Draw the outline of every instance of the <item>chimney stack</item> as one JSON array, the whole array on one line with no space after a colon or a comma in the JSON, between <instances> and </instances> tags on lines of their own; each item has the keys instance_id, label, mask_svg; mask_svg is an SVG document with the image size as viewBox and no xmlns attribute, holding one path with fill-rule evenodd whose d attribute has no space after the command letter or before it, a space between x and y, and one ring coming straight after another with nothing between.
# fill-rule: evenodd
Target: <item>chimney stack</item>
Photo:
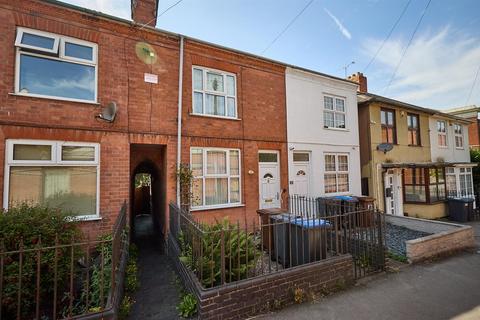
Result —
<instances>
[{"instance_id":1,"label":"chimney stack","mask_svg":"<svg viewBox=\"0 0 480 320\"><path fill-rule=\"evenodd\" d=\"M362 93L368 93L367 77L366 77L362 74L364 73L358 72L354 74L353 74L347 78L349 80L355 82L359 84L358 91Z\"/></svg>"},{"instance_id":2,"label":"chimney stack","mask_svg":"<svg viewBox=\"0 0 480 320\"><path fill-rule=\"evenodd\" d=\"M135 23L143 25L147 25L151 27L155 27L157 20L158 0L131 0L131 13L132 19Z\"/></svg>"}]
</instances>

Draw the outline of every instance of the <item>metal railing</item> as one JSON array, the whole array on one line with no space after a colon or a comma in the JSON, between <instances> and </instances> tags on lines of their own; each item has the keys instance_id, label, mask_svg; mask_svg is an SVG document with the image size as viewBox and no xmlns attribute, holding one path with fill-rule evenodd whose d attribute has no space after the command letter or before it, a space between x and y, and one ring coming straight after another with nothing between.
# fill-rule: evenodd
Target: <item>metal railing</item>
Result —
<instances>
[{"instance_id":1,"label":"metal railing","mask_svg":"<svg viewBox=\"0 0 480 320\"><path fill-rule=\"evenodd\" d=\"M336 256L351 253L354 259L355 277L361 277L368 273L384 269L385 264L385 239L384 234L385 226L384 215L370 208L355 211L343 212L339 209L338 214L318 215L288 213L265 215L248 223L221 221L211 224L203 224L196 220L194 216L172 203L170 207L170 237L178 248L178 259L192 271L204 288L210 288L249 278L266 275L296 266L316 262Z\"/></svg>"},{"instance_id":2,"label":"metal railing","mask_svg":"<svg viewBox=\"0 0 480 320\"><path fill-rule=\"evenodd\" d=\"M0 319L70 319L89 314L101 312L111 309L114 302L118 299L115 295L118 280L116 276L123 250L128 236L125 231L126 223L126 203L124 203L119 213L111 235L92 241L88 235L81 239L72 239L67 243L61 243L57 233L53 244L44 244L39 236L37 243L25 243L21 239L16 250L6 250L3 240L0 240Z\"/></svg>"}]
</instances>

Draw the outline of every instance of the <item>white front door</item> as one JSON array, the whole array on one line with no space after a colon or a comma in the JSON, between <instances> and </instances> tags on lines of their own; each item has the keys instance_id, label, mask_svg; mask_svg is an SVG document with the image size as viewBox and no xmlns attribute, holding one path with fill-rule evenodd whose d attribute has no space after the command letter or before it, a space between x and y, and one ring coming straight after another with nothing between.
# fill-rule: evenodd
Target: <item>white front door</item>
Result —
<instances>
[{"instance_id":1,"label":"white front door","mask_svg":"<svg viewBox=\"0 0 480 320\"><path fill-rule=\"evenodd\" d=\"M292 194L296 195L307 196L309 195L310 176L310 172L309 153L305 152L295 152L293 155L293 173L292 186L291 184L292 190Z\"/></svg>"},{"instance_id":2,"label":"white front door","mask_svg":"<svg viewBox=\"0 0 480 320\"><path fill-rule=\"evenodd\" d=\"M260 209L271 208L281 208L280 193L280 174L278 156L278 152L259 152L259 193Z\"/></svg>"},{"instance_id":3,"label":"white front door","mask_svg":"<svg viewBox=\"0 0 480 320\"><path fill-rule=\"evenodd\" d=\"M398 215L403 216L403 206L401 193L401 189L400 185L401 177L396 170L388 170L385 174L384 186L385 206L385 213L393 215Z\"/></svg>"}]
</instances>

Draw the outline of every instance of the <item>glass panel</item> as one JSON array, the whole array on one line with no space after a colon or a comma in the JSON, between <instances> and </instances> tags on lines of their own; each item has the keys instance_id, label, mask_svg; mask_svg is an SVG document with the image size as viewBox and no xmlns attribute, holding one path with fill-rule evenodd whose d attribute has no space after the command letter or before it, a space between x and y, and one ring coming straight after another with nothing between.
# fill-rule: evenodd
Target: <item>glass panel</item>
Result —
<instances>
[{"instance_id":1,"label":"glass panel","mask_svg":"<svg viewBox=\"0 0 480 320\"><path fill-rule=\"evenodd\" d=\"M338 174L338 192L347 192L349 191L348 174Z\"/></svg>"},{"instance_id":2,"label":"glass panel","mask_svg":"<svg viewBox=\"0 0 480 320\"><path fill-rule=\"evenodd\" d=\"M21 93L27 93L61 97L94 101L95 99L95 67L44 58L31 56L22 54L20 57L20 74L19 89Z\"/></svg>"},{"instance_id":3,"label":"glass panel","mask_svg":"<svg viewBox=\"0 0 480 320\"><path fill-rule=\"evenodd\" d=\"M308 162L309 160L309 153L293 153L293 161L299 161Z\"/></svg>"},{"instance_id":4,"label":"glass panel","mask_svg":"<svg viewBox=\"0 0 480 320\"><path fill-rule=\"evenodd\" d=\"M345 110L345 101L342 99L337 99L339 98L335 99L336 103L336 110L339 111L344 112Z\"/></svg>"},{"instance_id":5,"label":"glass panel","mask_svg":"<svg viewBox=\"0 0 480 320\"><path fill-rule=\"evenodd\" d=\"M209 72L207 72L207 90L220 92L224 92L223 76L222 75Z\"/></svg>"},{"instance_id":6,"label":"glass panel","mask_svg":"<svg viewBox=\"0 0 480 320\"><path fill-rule=\"evenodd\" d=\"M449 196L452 197L456 197L457 193L456 183L456 179L455 175L449 174L448 174L446 178L447 190Z\"/></svg>"},{"instance_id":7,"label":"glass panel","mask_svg":"<svg viewBox=\"0 0 480 320\"><path fill-rule=\"evenodd\" d=\"M81 146L62 146L62 160L65 161L95 161L95 148L93 147Z\"/></svg>"},{"instance_id":8,"label":"glass panel","mask_svg":"<svg viewBox=\"0 0 480 320\"><path fill-rule=\"evenodd\" d=\"M227 99L227 116L232 117L236 117L235 99L230 97L228 98Z\"/></svg>"},{"instance_id":9,"label":"glass panel","mask_svg":"<svg viewBox=\"0 0 480 320\"><path fill-rule=\"evenodd\" d=\"M203 90L203 71L198 69L194 69L193 73L194 79L194 89L197 90Z\"/></svg>"},{"instance_id":10,"label":"glass panel","mask_svg":"<svg viewBox=\"0 0 480 320\"><path fill-rule=\"evenodd\" d=\"M207 174L225 174L227 173L226 162L226 151L207 151Z\"/></svg>"},{"instance_id":11,"label":"glass panel","mask_svg":"<svg viewBox=\"0 0 480 320\"><path fill-rule=\"evenodd\" d=\"M51 50L54 48L55 39L53 38L38 35L24 32L22 36L21 43L25 45L33 46Z\"/></svg>"},{"instance_id":12,"label":"glass panel","mask_svg":"<svg viewBox=\"0 0 480 320\"><path fill-rule=\"evenodd\" d=\"M333 106L333 99L334 98L325 96L324 99L324 108L329 110L333 110L334 109Z\"/></svg>"},{"instance_id":13,"label":"glass panel","mask_svg":"<svg viewBox=\"0 0 480 320\"><path fill-rule=\"evenodd\" d=\"M386 121L386 113L385 111L381 111L381 124L387 124Z\"/></svg>"},{"instance_id":14,"label":"glass panel","mask_svg":"<svg viewBox=\"0 0 480 320\"><path fill-rule=\"evenodd\" d=\"M440 183L444 183L445 181L445 176L443 171L444 170L440 168L438 169L437 170L438 182Z\"/></svg>"},{"instance_id":15,"label":"glass panel","mask_svg":"<svg viewBox=\"0 0 480 320\"><path fill-rule=\"evenodd\" d=\"M232 203L236 203L240 202L240 183L239 178L231 178L230 181L230 202Z\"/></svg>"},{"instance_id":16,"label":"glass panel","mask_svg":"<svg viewBox=\"0 0 480 320\"><path fill-rule=\"evenodd\" d=\"M199 178L201 179L193 179L192 186L192 206L201 206L203 203L203 179Z\"/></svg>"},{"instance_id":17,"label":"glass panel","mask_svg":"<svg viewBox=\"0 0 480 320\"><path fill-rule=\"evenodd\" d=\"M335 159L335 155L325 155L325 171L334 171L336 170Z\"/></svg>"},{"instance_id":18,"label":"glass panel","mask_svg":"<svg viewBox=\"0 0 480 320\"><path fill-rule=\"evenodd\" d=\"M13 160L52 160L51 151L51 145L36 145L18 144L14 144L13 149Z\"/></svg>"},{"instance_id":19,"label":"glass panel","mask_svg":"<svg viewBox=\"0 0 480 320\"><path fill-rule=\"evenodd\" d=\"M192 149L191 152L191 169L194 176L203 176L203 154L201 149Z\"/></svg>"},{"instance_id":20,"label":"glass panel","mask_svg":"<svg viewBox=\"0 0 480 320\"><path fill-rule=\"evenodd\" d=\"M437 185L432 185L431 183L430 188L430 202L433 202L438 201L437 190Z\"/></svg>"},{"instance_id":21,"label":"glass panel","mask_svg":"<svg viewBox=\"0 0 480 320\"><path fill-rule=\"evenodd\" d=\"M338 128L345 128L345 114L337 113L335 115L335 127Z\"/></svg>"},{"instance_id":22,"label":"glass panel","mask_svg":"<svg viewBox=\"0 0 480 320\"><path fill-rule=\"evenodd\" d=\"M338 158L338 171L348 171L348 157L345 155L339 155Z\"/></svg>"},{"instance_id":23,"label":"glass panel","mask_svg":"<svg viewBox=\"0 0 480 320\"><path fill-rule=\"evenodd\" d=\"M201 93L195 92L194 95L194 100L193 113L202 114L203 112L203 94Z\"/></svg>"},{"instance_id":24,"label":"glass panel","mask_svg":"<svg viewBox=\"0 0 480 320\"><path fill-rule=\"evenodd\" d=\"M259 153L259 162L272 162L276 163L277 161L277 153Z\"/></svg>"},{"instance_id":25,"label":"glass panel","mask_svg":"<svg viewBox=\"0 0 480 320\"><path fill-rule=\"evenodd\" d=\"M324 175L325 185L325 193L331 193L336 192L336 175L334 174L326 174Z\"/></svg>"},{"instance_id":26,"label":"glass panel","mask_svg":"<svg viewBox=\"0 0 480 320\"><path fill-rule=\"evenodd\" d=\"M416 202L426 202L426 197L425 186L421 185L405 185L405 201Z\"/></svg>"},{"instance_id":27,"label":"glass panel","mask_svg":"<svg viewBox=\"0 0 480 320\"><path fill-rule=\"evenodd\" d=\"M205 205L209 205L226 204L228 203L228 178L205 178Z\"/></svg>"},{"instance_id":28,"label":"glass panel","mask_svg":"<svg viewBox=\"0 0 480 320\"><path fill-rule=\"evenodd\" d=\"M389 125L393 125L393 112L387 112L387 122Z\"/></svg>"},{"instance_id":29,"label":"glass panel","mask_svg":"<svg viewBox=\"0 0 480 320\"><path fill-rule=\"evenodd\" d=\"M324 126L329 127L334 127L334 114L333 112L329 112L325 111L324 114Z\"/></svg>"},{"instance_id":30,"label":"glass panel","mask_svg":"<svg viewBox=\"0 0 480 320\"><path fill-rule=\"evenodd\" d=\"M235 80L233 76L226 76L227 82L227 95L234 96L235 96Z\"/></svg>"},{"instance_id":31,"label":"glass panel","mask_svg":"<svg viewBox=\"0 0 480 320\"><path fill-rule=\"evenodd\" d=\"M71 57L78 58L91 61L93 60L93 48L89 46L87 46L66 42L65 43L65 56L69 56Z\"/></svg>"},{"instance_id":32,"label":"glass panel","mask_svg":"<svg viewBox=\"0 0 480 320\"><path fill-rule=\"evenodd\" d=\"M438 199L440 200L444 200L446 197L445 185L443 184L439 184L438 187Z\"/></svg>"},{"instance_id":33,"label":"glass panel","mask_svg":"<svg viewBox=\"0 0 480 320\"><path fill-rule=\"evenodd\" d=\"M231 150L230 153L230 175L239 175L240 171L239 164L239 151L235 150Z\"/></svg>"},{"instance_id":34,"label":"glass panel","mask_svg":"<svg viewBox=\"0 0 480 320\"><path fill-rule=\"evenodd\" d=\"M205 113L207 114L224 116L225 114L225 97L208 94L206 94L206 108Z\"/></svg>"},{"instance_id":35,"label":"glass panel","mask_svg":"<svg viewBox=\"0 0 480 320\"><path fill-rule=\"evenodd\" d=\"M54 208L58 208L74 216L83 215L96 215L97 170L96 167L11 167L10 171L9 200L9 205L14 205L21 202L30 202L43 204Z\"/></svg>"}]
</instances>

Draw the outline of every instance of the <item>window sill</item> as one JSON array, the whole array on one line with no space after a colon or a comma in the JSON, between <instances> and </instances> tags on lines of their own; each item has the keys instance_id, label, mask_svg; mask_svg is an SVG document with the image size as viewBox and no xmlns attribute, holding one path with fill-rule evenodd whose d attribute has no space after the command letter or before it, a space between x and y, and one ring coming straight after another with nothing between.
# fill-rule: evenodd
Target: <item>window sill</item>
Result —
<instances>
[{"instance_id":1,"label":"window sill","mask_svg":"<svg viewBox=\"0 0 480 320\"><path fill-rule=\"evenodd\" d=\"M438 146L438 148L443 149L448 149L448 146Z\"/></svg>"},{"instance_id":2,"label":"window sill","mask_svg":"<svg viewBox=\"0 0 480 320\"><path fill-rule=\"evenodd\" d=\"M24 97L31 98L37 98L50 100L57 101L64 101L80 103L84 104L88 104L96 106L100 106L100 103L94 101L90 101L77 99L72 99L59 97L47 96L35 94L31 94L17 93L12 92L7 94L14 96Z\"/></svg>"},{"instance_id":3,"label":"window sill","mask_svg":"<svg viewBox=\"0 0 480 320\"><path fill-rule=\"evenodd\" d=\"M241 207L245 207L245 204L241 204L241 203L239 204L234 204L222 205L206 206L191 208L190 209L191 212L202 211L214 210L221 209L237 208Z\"/></svg>"},{"instance_id":4,"label":"window sill","mask_svg":"<svg viewBox=\"0 0 480 320\"><path fill-rule=\"evenodd\" d=\"M348 129L346 128L342 128L328 127L324 127L326 126L322 127L326 130L339 131L347 132L351 130Z\"/></svg>"},{"instance_id":5,"label":"window sill","mask_svg":"<svg viewBox=\"0 0 480 320\"><path fill-rule=\"evenodd\" d=\"M191 113L188 115L195 117L212 118L226 120L236 121L240 121L243 119L237 118L228 117L224 116L209 115L201 114Z\"/></svg>"},{"instance_id":6,"label":"window sill","mask_svg":"<svg viewBox=\"0 0 480 320\"><path fill-rule=\"evenodd\" d=\"M446 198L445 200L441 200L432 202L412 201L406 201L402 202L405 204L409 204L416 205L416 204L421 205L434 205L442 203L444 203L448 200Z\"/></svg>"},{"instance_id":7,"label":"window sill","mask_svg":"<svg viewBox=\"0 0 480 320\"><path fill-rule=\"evenodd\" d=\"M465 148L463 147L455 147L456 150L465 150Z\"/></svg>"},{"instance_id":8,"label":"window sill","mask_svg":"<svg viewBox=\"0 0 480 320\"><path fill-rule=\"evenodd\" d=\"M68 219L71 221L81 222L86 221L97 221L102 220L102 217L101 217L97 215L86 215L84 216L73 216Z\"/></svg>"},{"instance_id":9,"label":"window sill","mask_svg":"<svg viewBox=\"0 0 480 320\"><path fill-rule=\"evenodd\" d=\"M422 145L412 145L410 144L407 146L412 147L422 147Z\"/></svg>"}]
</instances>

